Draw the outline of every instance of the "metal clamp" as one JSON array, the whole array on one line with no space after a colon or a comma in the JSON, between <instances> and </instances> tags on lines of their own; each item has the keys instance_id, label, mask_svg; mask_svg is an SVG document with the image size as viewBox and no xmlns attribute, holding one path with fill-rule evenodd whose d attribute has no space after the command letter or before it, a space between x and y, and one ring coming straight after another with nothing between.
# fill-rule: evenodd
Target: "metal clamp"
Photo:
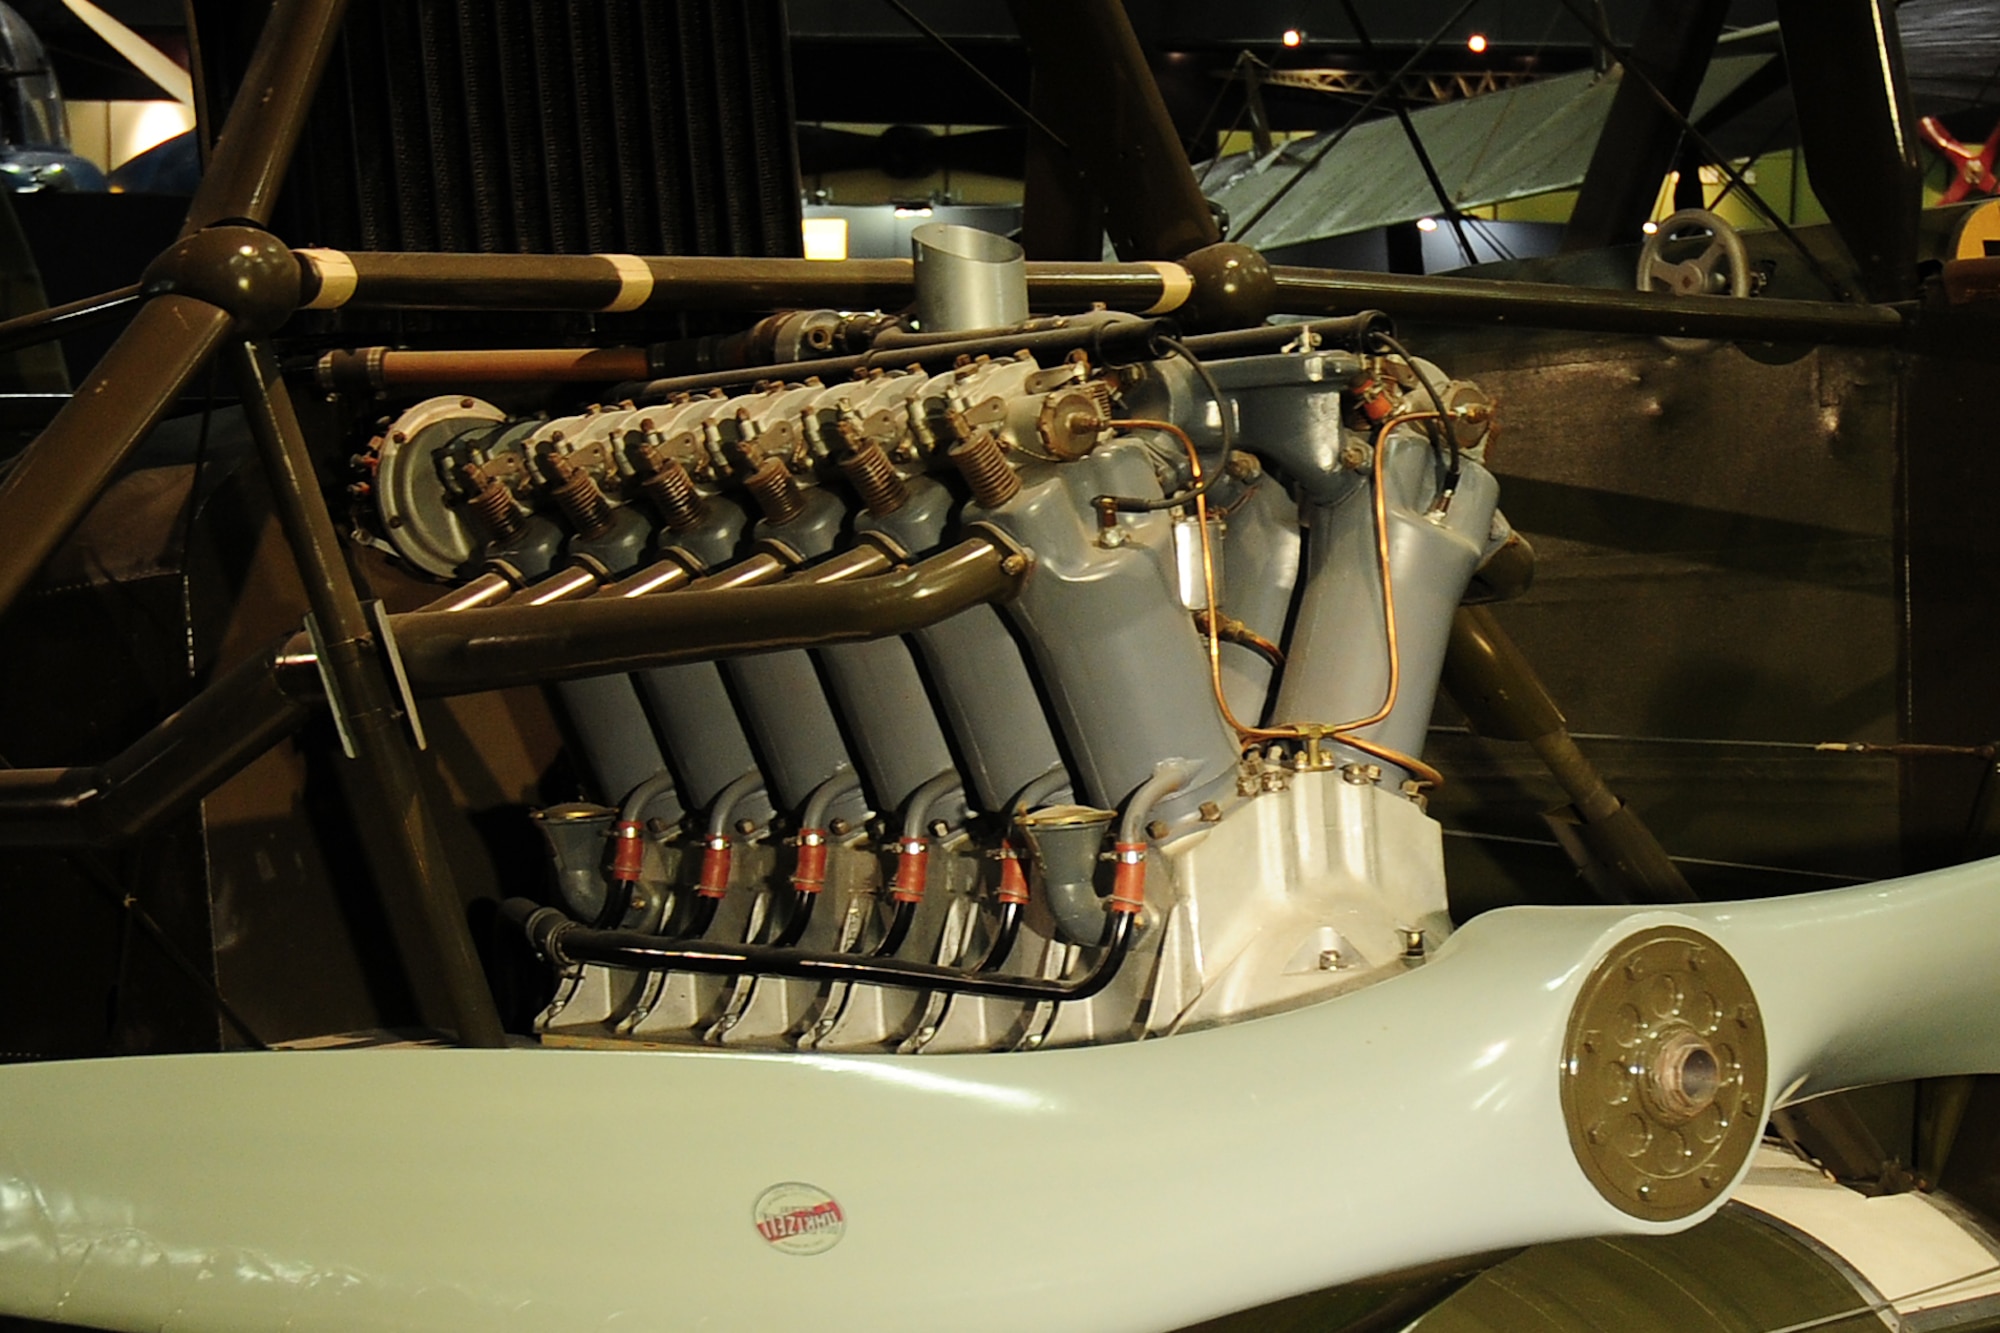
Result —
<instances>
[{"instance_id":1,"label":"metal clamp","mask_svg":"<svg viewBox=\"0 0 2000 1333\"><path fill-rule=\"evenodd\" d=\"M427 750L427 740L421 721L416 699L412 690L387 609L379 599L370 599L361 604L375 631L378 645L385 658L399 697L404 716L416 747L420 750Z\"/></svg>"},{"instance_id":2,"label":"metal clamp","mask_svg":"<svg viewBox=\"0 0 2000 1333\"><path fill-rule=\"evenodd\" d=\"M341 694L330 665L327 645L314 615L308 610L303 619L304 629L313 650L315 665L345 756L350 760L358 758L358 754L350 724L350 712Z\"/></svg>"}]
</instances>

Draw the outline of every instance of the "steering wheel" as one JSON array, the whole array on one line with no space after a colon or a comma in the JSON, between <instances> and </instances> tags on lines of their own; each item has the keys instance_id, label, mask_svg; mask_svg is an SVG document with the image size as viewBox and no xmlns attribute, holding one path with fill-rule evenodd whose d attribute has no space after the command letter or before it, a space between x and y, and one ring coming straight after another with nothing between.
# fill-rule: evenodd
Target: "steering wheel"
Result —
<instances>
[{"instance_id":1,"label":"steering wheel","mask_svg":"<svg viewBox=\"0 0 2000 1333\"><path fill-rule=\"evenodd\" d=\"M1684 295L1728 295L1740 298L1750 296L1751 276L1747 253L1737 230L1714 213L1700 209L1683 209L1672 214L1644 241L1637 266L1637 290ZM1669 241L1704 230L1710 234L1709 243L1693 258L1677 262L1665 258L1664 250ZM1713 339L1661 336L1656 340L1671 352L1700 353L1712 350L1718 344Z\"/></svg>"}]
</instances>

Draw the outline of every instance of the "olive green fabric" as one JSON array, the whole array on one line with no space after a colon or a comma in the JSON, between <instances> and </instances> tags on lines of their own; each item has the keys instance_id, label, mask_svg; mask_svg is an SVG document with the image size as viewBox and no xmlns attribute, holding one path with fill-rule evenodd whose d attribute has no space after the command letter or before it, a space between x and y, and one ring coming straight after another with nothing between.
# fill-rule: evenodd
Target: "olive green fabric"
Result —
<instances>
[{"instance_id":1,"label":"olive green fabric","mask_svg":"<svg viewBox=\"0 0 2000 1333\"><path fill-rule=\"evenodd\" d=\"M1761 1333L1815 1320L1814 1333L1879 1333L1885 1325L1850 1280L1823 1257L1749 1210L1731 1207L1697 1227L1677 1235L1584 1240L1535 1247L1482 1274L1413 1325L1412 1333L1719 1333Z\"/></svg>"}]
</instances>

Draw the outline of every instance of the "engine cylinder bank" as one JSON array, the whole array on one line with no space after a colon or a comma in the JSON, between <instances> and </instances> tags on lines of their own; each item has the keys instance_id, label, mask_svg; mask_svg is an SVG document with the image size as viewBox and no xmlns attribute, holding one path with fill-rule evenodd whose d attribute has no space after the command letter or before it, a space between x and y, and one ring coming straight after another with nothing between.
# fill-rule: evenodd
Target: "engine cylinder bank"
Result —
<instances>
[{"instance_id":1,"label":"engine cylinder bank","mask_svg":"<svg viewBox=\"0 0 2000 1333\"><path fill-rule=\"evenodd\" d=\"M648 855L592 865L581 832L564 841L562 920L536 915L534 933L569 970L538 1026L549 1042L620 1040L822 1050L1029 1050L1123 1039L1282 1010L1418 966L1449 932L1436 828L1402 775L1427 773L1418 754L1453 613L1495 530L1496 487L1475 444L1447 453L1411 366L1371 353L1324 351L1098 366L1086 348L1051 366L1026 353L963 358L946 370L864 368L844 383L782 382L509 422L475 399L434 398L411 408L440 513L464 516L464 569L500 568L531 597L618 599L783 586L809 598L976 541L1018 580L1003 605L977 605L871 641L737 653L564 687L592 798L603 807L647 806L619 826L644 840ZM1711 1034L1693 1028L1658 1047L1654 1113L1703 1125L1726 1064ZM657 908L620 923L579 910L628 899ZM1454 381L1447 402L1491 405Z\"/></svg>"}]
</instances>

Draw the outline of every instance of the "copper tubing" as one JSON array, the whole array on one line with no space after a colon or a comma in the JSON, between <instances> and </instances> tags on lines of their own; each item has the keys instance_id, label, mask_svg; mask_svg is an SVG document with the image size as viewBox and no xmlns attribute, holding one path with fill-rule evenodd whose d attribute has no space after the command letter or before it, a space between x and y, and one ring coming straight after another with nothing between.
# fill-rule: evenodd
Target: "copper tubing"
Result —
<instances>
[{"instance_id":1,"label":"copper tubing","mask_svg":"<svg viewBox=\"0 0 2000 1333\"><path fill-rule=\"evenodd\" d=\"M975 428L947 451L947 457L958 469L971 489L976 502L983 508L997 508L1013 498L1021 490L1021 481L991 433L982 428Z\"/></svg>"},{"instance_id":2,"label":"copper tubing","mask_svg":"<svg viewBox=\"0 0 2000 1333\"><path fill-rule=\"evenodd\" d=\"M1248 648L1257 653L1274 667L1283 667L1285 660L1284 653L1278 645L1255 632L1242 622L1210 610L1194 612L1197 627L1205 636L1217 635L1224 641Z\"/></svg>"},{"instance_id":3,"label":"copper tubing","mask_svg":"<svg viewBox=\"0 0 2000 1333\"><path fill-rule=\"evenodd\" d=\"M1379 577L1384 597L1389 676L1386 702L1374 717L1330 727L1296 723L1274 728L1248 727L1236 718L1227 701L1221 677L1219 635L1207 635L1212 691L1225 722L1245 741L1267 739L1316 741L1322 737L1337 737L1340 742L1409 771L1431 786L1443 785L1442 775L1422 761L1346 733L1382 720L1393 709L1399 689L1399 657L1391 575L1386 500L1382 474L1384 442L1390 429L1406 421L1438 417L1436 412L1407 413L1388 418L1377 433L1372 468L1372 479ZM1184 431L1167 425L1181 440L1190 460L1206 598L1211 609L1216 606L1214 564L1201 462L1193 444Z\"/></svg>"},{"instance_id":4,"label":"copper tubing","mask_svg":"<svg viewBox=\"0 0 2000 1333\"><path fill-rule=\"evenodd\" d=\"M368 348L327 352L315 367L318 385L329 392L352 386L376 391L404 386L578 382L609 382L644 379L653 373L647 349L635 347L577 348L412 351Z\"/></svg>"}]
</instances>

